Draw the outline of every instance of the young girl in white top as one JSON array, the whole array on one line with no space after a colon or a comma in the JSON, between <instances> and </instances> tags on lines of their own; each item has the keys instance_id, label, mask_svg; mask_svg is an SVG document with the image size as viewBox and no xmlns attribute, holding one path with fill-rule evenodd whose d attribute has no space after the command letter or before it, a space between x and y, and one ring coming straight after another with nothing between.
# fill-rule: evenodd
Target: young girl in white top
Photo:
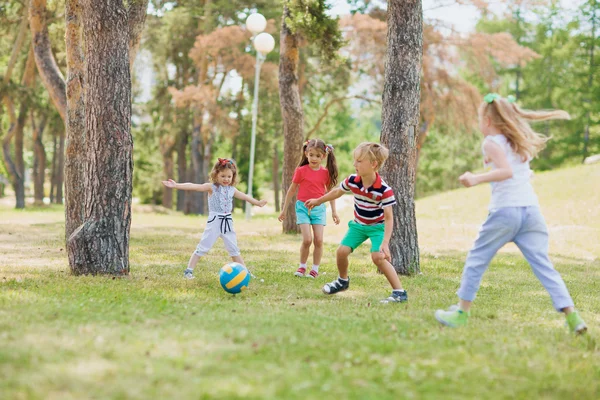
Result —
<instances>
[{"instance_id":1,"label":"young girl in white top","mask_svg":"<svg viewBox=\"0 0 600 400\"><path fill-rule=\"evenodd\" d=\"M219 158L210 174L210 182L202 184L186 183L177 183L171 179L161 182L167 187L182 190L189 190L209 193L208 199L209 213L205 230L199 243L189 260L187 268L184 272L184 278L193 279L193 271L200 258L210 250L220 236L223 240L226 248L233 261L245 265L237 245L237 238L233 226L232 214L234 197L249 202L254 205L262 207L266 204L266 200L257 200L241 192L234 187L237 176L237 169L233 160Z\"/></svg>"},{"instance_id":2,"label":"young girl in white top","mask_svg":"<svg viewBox=\"0 0 600 400\"><path fill-rule=\"evenodd\" d=\"M570 119L566 111L527 111L520 108L510 99L505 99L492 92L485 96L479 111L480 128L484 136L483 146L484 164L490 171L479 174L467 172L460 176L459 180L466 188L485 182L491 183L492 193L488 216L480 230L479 235L467 257L458 294L460 301L458 306L451 306L448 311L436 310L435 317L440 323L452 327L466 326L472 302L475 298L484 272L499 249L509 242L515 242L531 266L534 273L549 293L556 310L564 313L571 332L584 333L587 329L586 324L574 308L573 302L562 278L554 268L548 256L548 233L545 221L540 211L537 197L530 182L531 172L529 162L544 146L548 138L533 131L527 122L552 119Z\"/></svg>"}]
</instances>

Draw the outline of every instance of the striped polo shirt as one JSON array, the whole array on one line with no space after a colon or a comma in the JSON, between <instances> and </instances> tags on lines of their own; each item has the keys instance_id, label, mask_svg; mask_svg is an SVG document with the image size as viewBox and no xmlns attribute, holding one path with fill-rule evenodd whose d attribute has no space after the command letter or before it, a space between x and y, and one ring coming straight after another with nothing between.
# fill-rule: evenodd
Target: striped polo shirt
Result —
<instances>
[{"instance_id":1,"label":"striped polo shirt","mask_svg":"<svg viewBox=\"0 0 600 400\"><path fill-rule=\"evenodd\" d=\"M362 183L360 175L352 174L341 183L340 187L343 191L352 193L354 197L354 210L355 222L365 225L379 224L384 222L384 208L394 205L396 202L393 191L385 182L377 172L376 179L372 186L365 188Z\"/></svg>"}]
</instances>

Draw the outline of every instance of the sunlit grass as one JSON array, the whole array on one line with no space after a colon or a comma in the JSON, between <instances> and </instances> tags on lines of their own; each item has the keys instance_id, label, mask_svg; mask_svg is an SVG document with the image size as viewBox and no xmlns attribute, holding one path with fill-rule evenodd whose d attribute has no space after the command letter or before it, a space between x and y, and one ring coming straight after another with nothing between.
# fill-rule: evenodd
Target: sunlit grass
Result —
<instances>
[{"instance_id":1,"label":"sunlit grass","mask_svg":"<svg viewBox=\"0 0 600 400\"><path fill-rule=\"evenodd\" d=\"M322 294L319 287L336 276L334 251L346 225L328 226L322 276L316 281L294 277L300 237L281 234L275 213L267 211L248 223L239 212L234 218L242 255L256 276L247 292L237 296L227 295L218 284L218 269L229 259L220 241L198 267L195 281L183 280L182 271L201 234L206 218L170 213L135 212L131 233L131 275L126 278L70 276L63 240L64 210L57 206L19 211L0 206L0 399L167 398L267 398L298 399L331 397L352 399L443 398L598 398L600 394L600 352L596 340L600 317L600 207L600 166L587 166L539 175L535 182L551 233L551 254L590 330L586 337L573 337L565 330L563 317L552 309L550 299L521 256L509 247L494 260L484 279L467 329L455 330L440 327L433 318L434 309L454 303L464 258L486 213L488 187L455 191L420 200L417 205L422 275L402 278L409 293L409 303L397 306L378 304L390 291L387 283L370 262L366 245L351 256L351 290L330 298ZM340 202L343 222L351 217L351 206Z\"/></svg>"}]
</instances>

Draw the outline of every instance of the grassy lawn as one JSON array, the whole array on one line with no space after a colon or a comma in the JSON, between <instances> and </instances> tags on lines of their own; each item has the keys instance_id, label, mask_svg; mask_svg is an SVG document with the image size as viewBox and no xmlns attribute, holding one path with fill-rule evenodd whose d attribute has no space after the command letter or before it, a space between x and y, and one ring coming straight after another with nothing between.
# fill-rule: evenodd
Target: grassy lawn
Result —
<instances>
[{"instance_id":1,"label":"grassy lawn","mask_svg":"<svg viewBox=\"0 0 600 400\"><path fill-rule=\"evenodd\" d=\"M69 276L63 240L64 210L56 206L15 211L10 205L0 205L0 399L42 399L257 398L302 399L330 397L343 399L452 398L568 398L585 399L600 398L600 347L596 340L600 321L600 165L570 168L537 176L535 182L551 234L551 254L590 330L586 337L573 337L564 326L564 318L552 309L550 298L513 246L507 246L493 262L483 282L467 329L454 330L438 326L432 312L455 302L464 258L485 216L490 189L486 186L450 192L417 201L422 275L402 278L410 296L408 305L379 305L390 290L387 283L370 262L366 245L350 258L351 290L329 298L322 294L319 287L336 276L334 252L352 212L348 201L339 204L343 225L326 227L326 249L320 276L316 281L294 277L300 238L282 234L273 210L261 210L250 223L237 213L236 228L243 256L256 276L247 292L237 296L227 295L218 284L218 270L228 259L221 241L200 264L193 282L182 279L182 271L201 234L206 218L154 212L138 206L131 230L131 275L127 278Z\"/></svg>"}]
</instances>

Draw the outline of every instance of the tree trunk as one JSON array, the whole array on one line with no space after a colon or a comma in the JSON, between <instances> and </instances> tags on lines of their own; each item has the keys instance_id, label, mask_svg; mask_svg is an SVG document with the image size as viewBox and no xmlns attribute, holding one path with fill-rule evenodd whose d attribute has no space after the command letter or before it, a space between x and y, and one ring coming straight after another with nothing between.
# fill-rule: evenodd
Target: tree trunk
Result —
<instances>
[{"instance_id":1,"label":"tree trunk","mask_svg":"<svg viewBox=\"0 0 600 400\"><path fill-rule=\"evenodd\" d=\"M173 155L175 144L173 140L170 139L161 141L160 145L160 149L163 160L163 171L165 179L172 179L174 175L174 164ZM173 189L163 186L162 191L162 206L168 209L172 209L173 205Z\"/></svg>"},{"instance_id":2,"label":"tree trunk","mask_svg":"<svg viewBox=\"0 0 600 400\"><path fill-rule=\"evenodd\" d=\"M33 171L34 193L34 205L43 205L44 196L45 169L46 167L46 154L42 138L46 123L47 117L43 114L38 125L36 127L34 116L32 113L31 117L33 137L34 155Z\"/></svg>"},{"instance_id":3,"label":"tree trunk","mask_svg":"<svg viewBox=\"0 0 600 400\"><path fill-rule=\"evenodd\" d=\"M85 42L85 105L86 159L84 171L85 192L84 211L84 223L75 230L68 240L68 252L71 269L74 274L101 274L124 275L129 273L129 239L130 233L133 161L132 155L133 145L131 133L131 81L129 63L128 13L121 0L109 0L98 2L91 0L82 0L83 37Z\"/></svg>"},{"instance_id":4,"label":"tree trunk","mask_svg":"<svg viewBox=\"0 0 600 400\"><path fill-rule=\"evenodd\" d=\"M57 142L57 137L56 133L53 137L53 153L51 166L50 191L50 203L54 205L55 199L56 177L57 172L56 168L57 164L57 158L58 154L57 153L58 149Z\"/></svg>"},{"instance_id":5,"label":"tree trunk","mask_svg":"<svg viewBox=\"0 0 600 400\"><path fill-rule=\"evenodd\" d=\"M133 1L129 1L128 15L129 39L129 58L130 70L132 69L137 53L141 39L141 36L147 14L148 0L137 0Z\"/></svg>"},{"instance_id":6,"label":"tree trunk","mask_svg":"<svg viewBox=\"0 0 600 400\"><path fill-rule=\"evenodd\" d=\"M279 213L281 208L280 199L280 194L279 189L280 191L279 176L279 162L278 147L278 143L275 143L273 149L272 174L274 195L275 209L276 212Z\"/></svg>"},{"instance_id":7,"label":"tree trunk","mask_svg":"<svg viewBox=\"0 0 600 400\"><path fill-rule=\"evenodd\" d=\"M178 182L185 182L188 180L187 173L187 161L186 155L188 139L188 134L186 129L182 129L179 134L177 141L177 154L178 176ZM184 211L185 205L186 191L180 190L177 193L177 211Z\"/></svg>"},{"instance_id":8,"label":"tree trunk","mask_svg":"<svg viewBox=\"0 0 600 400\"><path fill-rule=\"evenodd\" d=\"M190 165L188 171L188 182L197 183L204 183L205 181L203 170L203 155L201 150L202 146L201 129L202 131L202 113L198 110L194 110L194 121L192 139L190 146ZM202 193L194 191L188 191L186 195L184 214L202 214Z\"/></svg>"},{"instance_id":9,"label":"tree trunk","mask_svg":"<svg viewBox=\"0 0 600 400\"><path fill-rule=\"evenodd\" d=\"M49 38L46 15L46 0L31 0L29 11L29 17L30 29L32 33L32 42L34 47L35 59L39 73L52 101L63 120L66 121L66 113L67 103L64 78L57 65L53 55Z\"/></svg>"},{"instance_id":10,"label":"tree trunk","mask_svg":"<svg viewBox=\"0 0 600 400\"><path fill-rule=\"evenodd\" d=\"M18 118L16 118L13 104L11 99L7 97L5 101L9 109L10 127L6 136L3 140L3 153L13 185L16 197L16 208L21 209L25 208L25 192L24 188L25 178L25 169L23 156L24 128L28 113L29 106L27 100L23 100L20 105ZM34 83L35 73L35 64L33 52L33 47L30 46L30 50L27 59L25 69L22 80L22 85L28 88L32 88ZM10 142L14 136L14 161L11 155L10 148Z\"/></svg>"},{"instance_id":11,"label":"tree trunk","mask_svg":"<svg viewBox=\"0 0 600 400\"><path fill-rule=\"evenodd\" d=\"M290 18L290 13L288 7L284 6L280 39L279 89L280 100L284 131L284 159L282 183L282 194L285 195L291 183L295 169L300 160L303 138L303 111L299 91L297 73L299 57L299 37L292 33L286 23L286 18ZM292 204L288 207L283 225L283 232L288 233L298 232L295 216L294 197Z\"/></svg>"},{"instance_id":12,"label":"tree trunk","mask_svg":"<svg viewBox=\"0 0 600 400\"><path fill-rule=\"evenodd\" d=\"M390 155L381 172L387 182L394 190L398 204L394 208L394 228L390 247L393 265L398 273L405 274L419 273L419 253L414 201L417 149L419 130L420 77L422 57L422 20L423 16L421 0L391 0L388 4L388 28L387 39L388 43L385 64L385 79L383 97L381 142L389 148Z\"/></svg>"},{"instance_id":13,"label":"tree trunk","mask_svg":"<svg viewBox=\"0 0 600 400\"><path fill-rule=\"evenodd\" d=\"M82 47L81 7L80 0L67 0L65 4L66 34L65 32L66 44L67 72L66 94L67 98L66 125L67 148L64 157L64 172L62 165L59 165L60 177L64 174L65 182L65 236L67 240L75 230L83 224L84 218L85 184L84 168L85 164L85 113L84 90L84 57ZM62 193L57 198L58 202L62 204ZM57 189L62 188L62 181L57 185Z\"/></svg>"},{"instance_id":14,"label":"tree trunk","mask_svg":"<svg viewBox=\"0 0 600 400\"><path fill-rule=\"evenodd\" d=\"M63 185L65 178L64 172L65 168L65 134L64 130L61 130L59 139L58 160L56 180L56 196L55 200L56 204L63 204Z\"/></svg>"}]
</instances>

